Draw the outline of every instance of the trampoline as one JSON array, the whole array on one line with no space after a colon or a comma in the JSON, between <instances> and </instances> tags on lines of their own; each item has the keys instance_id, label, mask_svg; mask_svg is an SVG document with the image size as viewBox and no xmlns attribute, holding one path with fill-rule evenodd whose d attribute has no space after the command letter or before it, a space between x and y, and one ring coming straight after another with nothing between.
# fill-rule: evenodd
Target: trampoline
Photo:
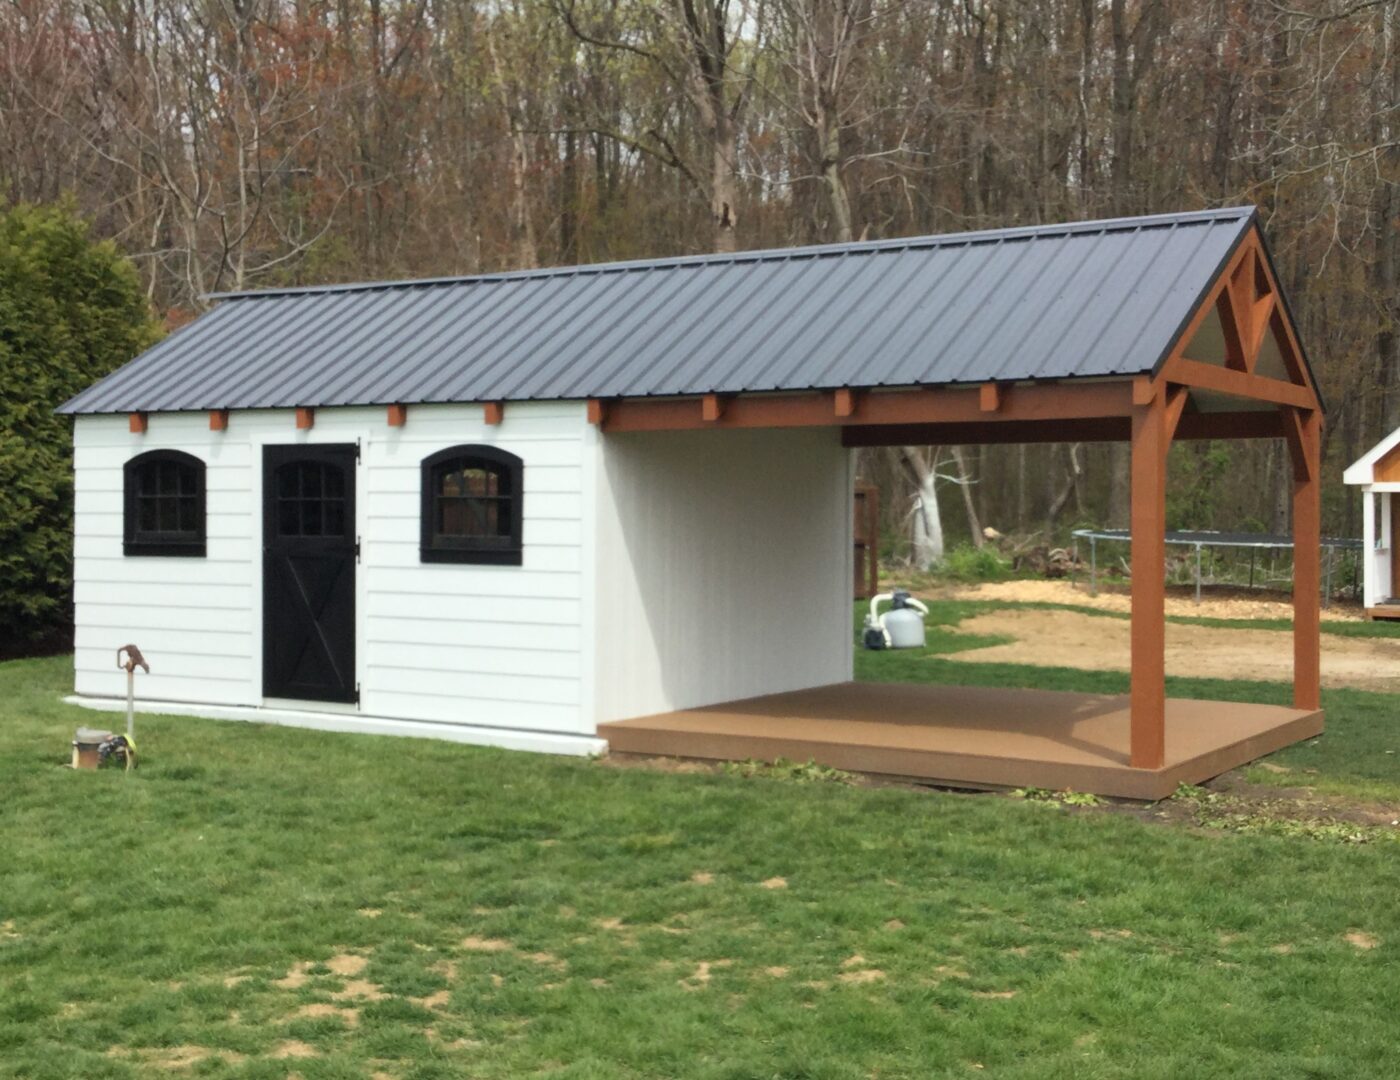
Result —
<instances>
[{"instance_id":1,"label":"trampoline","mask_svg":"<svg viewBox=\"0 0 1400 1080\"><path fill-rule=\"evenodd\" d=\"M1242 548L1250 549L1249 587L1254 587L1256 557L1259 550L1292 549L1292 536L1277 534L1243 533L1199 530L1166 531L1165 538L1167 545L1193 547L1195 551L1195 602L1200 604L1202 589L1202 550L1209 547ZM1125 543L1131 541L1130 531L1125 529L1076 529L1071 534L1077 540L1088 539L1090 547L1090 595L1097 595L1097 545L1100 541ZM1324 537L1320 539L1324 565L1323 606L1330 606L1333 566L1337 551L1362 550L1364 542L1359 538ZM1352 588L1356 590L1358 561L1353 563Z\"/></svg>"}]
</instances>

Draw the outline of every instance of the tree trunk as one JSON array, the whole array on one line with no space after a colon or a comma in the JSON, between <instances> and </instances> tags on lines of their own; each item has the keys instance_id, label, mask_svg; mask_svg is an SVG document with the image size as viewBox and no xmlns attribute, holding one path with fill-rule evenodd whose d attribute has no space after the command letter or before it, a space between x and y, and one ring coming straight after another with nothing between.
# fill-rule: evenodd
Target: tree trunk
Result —
<instances>
[{"instance_id":1,"label":"tree trunk","mask_svg":"<svg viewBox=\"0 0 1400 1080\"><path fill-rule=\"evenodd\" d=\"M498 89L499 101L510 135L509 167L511 186L510 223L513 269L530 269L539 265L532 219L529 210L529 141L524 129L523 108L497 48L494 29L486 37Z\"/></svg>"},{"instance_id":2,"label":"tree trunk","mask_svg":"<svg viewBox=\"0 0 1400 1080\"><path fill-rule=\"evenodd\" d=\"M1126 443L1112 443L1109 449L1109 490L1107 524L1109 528L1121 529L1129 526L1131 503L1131 447Z\"/></svg>"},{"instance_id":3,"label":"tree trunk","mask_svg":"<svg viewBox=\"0 0 1400 1080\"><path fill-rule=\"evenodd\" d=\"M961 490L973 547L980 548L984 545L985 541L980 520L972 493L972 482L969 476L962 447L956 446L951 450L958 469L960 480L959 486Z\"/></svg>"},{"instance_id":4,"label":"tree trunk","mask_svg":"<svg viewBox=\"0 0 1400 1080\"><path fill-rule=\"evenodd\" d=\"M845 181L841 174L840 137L839 124L828 106L824 104L820 118L822 149L821 170L832 214L832 237L836 242L849 243L853 238L851 209Z\"/></svg>"},{"instance_id":5,"label":"tree trunk","mask_svg":"<svg viewBox=\"0 0 1400 1080\"><path fill-rule=\"evenodd\" d=\"M1063 489L1058 493L1054 494L1046 515L1048 525L1053 527L1071 495L1077 493L1082 470L1078 458L1079 444L1071 444L1068 448L1069 471Z\"/></svg>"},{"instance_id":6,"label":"tree trunk","mask_svg":"<svg viewBox=\"0 0 1400 1080\"><path fill-rule=\"evenodd\" d=\"M1396 13L1393 5L1387 5L1380 17L1382 36L1388 47L1381 53L1390 60L1389 78L1378 72L1375 140L1377 145L1387 147L1381 153L1382 166L1375 194L1375 256L1372 262L1373 293L1380 301L1380 319L1375 341L1375 356L1378 372L1377 382L1381 389L1383 430L1388 433L1400 425L1400 294L1400 207L1400 144L1392 117L1400 104L1400 63L1395 62Z\"/></svg>"},{"instance_id":7,"label":"tree trunk","mask_svg":"<svg viewBox=\"0 0 1400 1080\"><path fill-rule=\"evenodd\" d=\"M893 449L901 467L909 478L914 488L911 522L912 561L918 569L929 570L944 556L944 537L936 490L936 471L932 463L926 459L923 452L915 447L905 446Z\"/></svg>"},{"instance_id":8,"label":"tree trunk","mask_svg":"<svg viewBox=\"0 0 1400 1080\"><path fill-rule=\"evenodd\" d=\"M711 186L711 220L713 232L713 250L718 253L731 253L737 250L736 209L738 190L737 167L737 142L734 126L722 111L716 119L713 147Z\"/></svg>"},{"instance_id":9,"label":"tree trunk","mask_svg":"<svg viewBox=\"0 0 1400 1080\"><path fill-rule=\"evenodd\" d=\"M1281 440L1275 440L1271 448L1269 470L1274 496L1271 531L1279 535L1287 535L1290 531L1290 510L1292 494L1292 468L1288 450Z\"/></svg>"}]
</instances>

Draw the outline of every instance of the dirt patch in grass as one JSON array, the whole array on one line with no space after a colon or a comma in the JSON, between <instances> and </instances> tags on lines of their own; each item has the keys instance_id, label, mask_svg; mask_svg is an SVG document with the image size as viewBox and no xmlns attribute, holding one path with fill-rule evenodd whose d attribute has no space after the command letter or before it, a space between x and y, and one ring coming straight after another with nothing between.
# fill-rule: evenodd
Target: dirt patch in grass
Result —
<instances>
[{"instance_id":1,"label":"dirt patch in grass","mask_svg":"<svg viewBox=\"0 0 1400 1080\"><path fill-rule=\"evenodd\" d=\"M784 877L773 877L760 882L760 887L770 890L787 889L788 883Z\"/></svg>"},{"instance_id":2,"label":"dirt patch in grass","mask_svg":"<svg viewBox=\"0 0 1400 1080\"><path fill-rule=\"evenodd\" d=\"M660 757L649 755L625 753L610 753L598 759L598 763L612 768L625 769L641 768L652 771L686 775L710 774L722 771L722 763L674 757Z\"/></svg>"},{"instance_id":3,"label":"dirt patch in grass","mask_svg":"<svg viewBox=\"0 0 1400 1080\"><path fill-rule=\"evenodd\" d=\"M1316 794L1308 789L1274 788L1250 783L1232 772L1202 788L1183 787L1175 797L1136 811L1146 820L1190 826L1207 830L1276 835L1343 844L1400 843L1400 805ZM1134 811L1123 804L1105 803L1102 809Z\"/></svg>"},{"instance_id":4,"label":"dirt patch in grass","mask_svg":"<svg viewBox=\"0 0 1400 1080\"><path fill-rule=\"evenodd\" d=\"M216 1049L194 1044L186 1044L173 1047L153 1048L131 1048L124 1046L113 1046L106 1052L109 1057L124 1059L134 1059L162 1070L170 1071L191 1069L195 1066L208 1060L221 1060L230 1065L235 1065L245 1060L245 1056L234 1051Z\"/></svg>"},{"instance_id":5,"label":"dirt patch in grass","mask_svg":"<svg viewBox=\"0 0 1400 1080\"><path fill-rule=\"evenodd\" d=\"M1123 613L1130 612L1131 602L1127 586L1101 580L1098 595L1090 595L1086 581L1078 585L1068 580L1020 580L953 586L930 594L942 599L1036 603L1070 604ZM1237 588L1208 588L1199 605L1194 602L1194 587L1169 587L1165 613L1174 616L1237 619L1292 619L1292 599L1284 594ZM1326 619L1361 621L1365 615L1358 606L1335 603L1326 612Z\"/></svg>"},{"instance_id":6,"label":"dirt patch in grass","mask_svg":"<svg viewBox=\"0 0 1400 1080\"><path fill-rule=\"evenodd\" d=\"M884 971L870 966L864 955L854 954L842 962L841 966L842 970L838 976L839 981L848 985L863 985L883 980L886 976Z\"/></svg>"},{"instance_id":7,"label":"dirt patch in grass","mask_svg":"<svg viewBox=\"0 0 1400 1080\"><path fill-rule=\"evenodd\" d=\"M320 1056L318 1050L309 1044L299 1040L282 1040L267 1057L276 1060L306 1059Z\"/></svg>"},{"instance_id":8,"label":"dirt patch in grass","mask_svg":"<svg viewBox=\"0 0 1400 1080\"><path fill-rule=\"evenodd\" d=\"M1002 663L1125 672L1130 669L1130 638L1128 622L1073 611L1029 608L1008 608L975 615L960 622L959 630L970 635L1011 637L1015 640L1005 644L971 649L953 654L960 663ZM1292 677L1293 659L1287 636L1275 630L1254 630L1172 623L1166 625L1166 672L1172 676L1289 682ZM1400 650L1393 639L1323 635L1321 665L1323 686L1395 692L1400 689Z\"/></svg>"},{"instance_id":9,"label":"dirt patch in grass","mask_svg":"<svg viewBox=\"0 0 1400 1080\"><path fill-rule=\"evenodd\" d=\"M284 977L273 982L274 986L283 989L299 989L307 983L310 977L309 972L314 965L311 961L300 961L293 965Z\"/></svg>"},{"instance_id":10,"label":"dirt patch in grass","mask_svg":"<svg viewBox=\"0 0 1400 1080\"><path fill-rule=\"evenodd\" d=\"M732 966L733 961L729 959L699 962L694 972L690 976L677 980L683 988L690 990L698 990L703 988L711 982L714 969Z\"/></svg>"},{"instance_id":11,"label":"dirt patch in grass","mask_svg":"<svg viewBox=\"0 0 1400 1080\"><path fill-rule=\"evenodd\" d=\"M343 1020L347 1027L357 1027L359 1020L359 1010L329 1003L314 1003L301 1006L288 1019L319 1019L329 1017L337 1017Z\"/></svg>"},{"instance_id":12,"label":"dirt patch in grass","mask_svg":"<svg viewBox=\"0 0 1400 1080\"><path fill-rule=\"evenodd\" d=\"M1367 951L1377 948L1380 944L1379 939L1374 935L1364 931L1354 930L1344 935L1344 940L1357 949Z\"/></svg>"},{"instance_id":13,"label":"dirt patch in grass","mask_svg":"<svg viewBox=\"0 0 1400 1080\"><path fill-rule=\"evenodd\" d=\"M385 994L380 985L366 980L358 979L352 979L344 982L341 990L331 995L335 1000L351 1000L374 1001L386 1000L389 995Z\"/></svg>"},{"instance_id":14,"label":"dirt patch in grass","mask_svg":"<svg viewBox=\"0 0 1400 1080\"><path fill-rule=\"evenodd\" d=\"M339 953L326 962L326 966L333 974L344 977L352 977L360 974L366 968L368 961L364 956L348 953Z\"/></svg>"},{"instance_id":15,"label":"dirt patch in grass","mask_svg":"<svg viewBox=\"0 0 1400 1080\"><path fill-rule=\"evenodd\" d=\"M493 953L506 951L512 948L509 942L499 939L487 939L469 935L460 942L460 947L468 951Z\"/></svg>"}]
</instances>

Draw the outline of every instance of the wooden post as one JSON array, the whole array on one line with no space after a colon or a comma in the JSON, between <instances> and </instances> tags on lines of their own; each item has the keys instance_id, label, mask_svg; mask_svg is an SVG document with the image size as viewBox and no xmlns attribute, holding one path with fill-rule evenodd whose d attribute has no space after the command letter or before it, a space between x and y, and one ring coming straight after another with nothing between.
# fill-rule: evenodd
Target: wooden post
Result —
<instances>
[{"instance_id":1,"label":"wooden post","mask_svg":"<svg viewBox=\"0 0 1400 1080\"><path fill-rule=\"evenodd\" d=\"M1320 597L1320 453L1321 417L1317 409L1299 413L1298 433L1300 437L1301 468L1295 468L1292 497L1294 556L1293 605L1294 611L1294 708L1313 710L1320 708Z\"/></svg>"},{"instance_id":2,"label":"wooden post","mask_svg":"<svg viewBox=\"0 0 1400 1080\"><path fill-rule=\"evenodd\" d=\"M1131 444L1131 605L1130 764L1135 768L1158 769L1165 763L1165 505L1166 463L1168 440L1165 390L1160 390L1146 403L1133 408Z\"/></svg>"}]
</instances>

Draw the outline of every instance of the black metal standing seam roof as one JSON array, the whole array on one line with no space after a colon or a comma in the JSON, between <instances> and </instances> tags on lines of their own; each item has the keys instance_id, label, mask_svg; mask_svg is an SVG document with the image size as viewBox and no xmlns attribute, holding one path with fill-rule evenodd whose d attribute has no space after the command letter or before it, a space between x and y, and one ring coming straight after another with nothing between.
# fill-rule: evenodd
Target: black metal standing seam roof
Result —
<instances>
[{"instance_id":1,"label":"black metal standing seam roof","mask_svg":"<svg viewBox=\"0 0 1400 1080\"><path fill-rule=\"evenodd\" d=\"M403 403L578 399L1121 376L1154 371L1254 221L1253 207L872 242L424 280L218 294L216 307L60 407L67 414Z\"/></svg>"}]
</instances>

